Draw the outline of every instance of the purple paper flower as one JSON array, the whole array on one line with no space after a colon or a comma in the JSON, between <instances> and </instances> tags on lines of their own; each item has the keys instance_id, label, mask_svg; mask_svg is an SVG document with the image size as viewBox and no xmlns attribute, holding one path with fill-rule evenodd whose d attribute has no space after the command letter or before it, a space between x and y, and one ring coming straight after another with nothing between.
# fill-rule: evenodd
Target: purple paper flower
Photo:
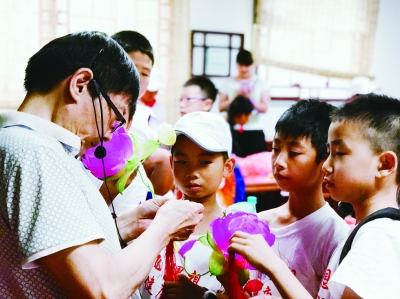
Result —
<instances>
[{"instance_id":1,"label":"purple paper flower","mask_svg":"<svg viewBox=\"0 0 400 299\"><path fill-rule=\"evenodd\" d=\"M250 234L261 234L269 245L272 246L275 241L275 235L271 233L268 225L264 222L258 219L257 215L240 211L228 214L225 218L218 218L212 221L210 225L210 230L214 243L226 258L228 258L228 252L227 250L230 243L230 239L236 231L241 231ZM250 269L255 269L241 256L236 254L236 260L239 267Z\"/></svg>"},{"instance_id":2,"label":"purple paper flower","mask_svg":"<svg viewBox=\"0 0 400 299\"><path fill-rule=\"evenodd\" d=\"M178 252L182 257L184 257L186 253L187 252L192 249L192 248L197 241L196 239L192 240L191 240L184 243Z\"/></svg>"},{"instance_id":3,"label":"purple paper flower","mask_svg":"<svg viewBox=\"0 0 400 299\"><path fill-rule=\"evenodd\" d=\"M106 175L109 178L118 174L114 179L118 178L119 176L123 174L126 166L127 160L132 156L134 152L132 139L122 126L113 133L111 140L102 144L106 148L107 154L104 159L104 163ZM99 144L87 150L82 157L82 162L85 168L89 169L94 176L100 179L104 179L104 174L102 162L102 159L99 159L94 156L94 151Z\"/></svg>"}]
</instances>

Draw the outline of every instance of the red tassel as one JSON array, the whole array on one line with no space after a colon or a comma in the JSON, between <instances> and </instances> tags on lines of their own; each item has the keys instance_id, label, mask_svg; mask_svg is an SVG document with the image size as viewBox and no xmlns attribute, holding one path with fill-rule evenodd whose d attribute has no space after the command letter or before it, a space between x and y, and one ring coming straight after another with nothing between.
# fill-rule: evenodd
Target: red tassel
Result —
<instances>
[{"instance_id":1,"label":"red tassel","mask_svg":"<svg viewBox=\"0 0 400 299\"><path fill-rule=\"evenodd\" d=\"M239 282L238 275L236 269L235 256L234 252L229 254L228 263L229 284L229 298L232 299L242 299L242 290L241 286Z\"/></svg>"},{"instance_id":2,"label":"red tassel","mask_svg":"<svg viewBox=\"0 0 400 299\"><path fill-rule=\"evenodd\" d=\"M176 265L174 251L174 246L173 241L170 241L166 247L165 256L165 263L164 278L163 276L164 281L176 281L178 280L178 276L176 270ZM162 293L160 299L165 299L167 298L167 294L163 292Z\"/></svg>"}]
</instances>

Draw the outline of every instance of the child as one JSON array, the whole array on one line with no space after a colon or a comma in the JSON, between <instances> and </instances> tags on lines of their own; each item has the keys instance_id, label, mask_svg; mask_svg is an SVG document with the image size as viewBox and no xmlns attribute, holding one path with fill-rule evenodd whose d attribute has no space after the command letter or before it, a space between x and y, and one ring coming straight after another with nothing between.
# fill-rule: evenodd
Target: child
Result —
<instances>
[{"instance_id":1,"label":"child","mask_svg":"<svg viewBox=\"0 0 400 299\"><path fill-rule=\"evenodd\" d=\"M164 195L171 189L173 178L169 163L169 152L163 149L156 149L149 158L145 161L141 167L142 176L140 175L130 177L123 195L118 193L115 186L115 181L108 182L111 197L110 199L104 183L101 187L100 190L110 206L111 211L119 215L134 208L139 204L145 201L149 196L150 191L148 185L152 184L156 194ZM117 41L128 54L135 65L139 74L140 84L140 90L139 99L143 96L149 84L154 61L153 49L147 38L138 32L127 30L115 33L112 38ZM157 140L157 133L149 128L148 123L148 118L151 113L151 109L138 101L136 108L136 112L129 130L135 134L140 143L150 139ZM113 206L110 205L112 200Z\"/></svg>"},{"instance_id":2,"label":"child","mask_svg":"<svg viewBox=\"0 0 400 299\"><path fill-rule=\"evenodd\" d=\"M179 106L180 115L184 115L187 113L199 111L205 111L209 112L215 102L218 91L212 81L205 77L193 77L187 81L183 86ZM236 202L245 201L245 189L243 177L237 164L232 175L222 182L221 187L218 192L217 199L221 207L226 207Z\"/></svg>"},{"instance_id":3,"label":"child","mask_svg":"<svg viewBox=\"0 0 400 299\"><path fill-rule=\"evenodd\" d=\"M288 201L283 205L277 208L260 212L257 216L269 224L271 231L276 237L276 241L273 247L274 252L280 257L308 291L315 298L330 258L335 248L347 235L349 228L342 218L340 218L324 199L322 188L323 180L322 166L327 156L326 142L330 121L329 114L335 109L332 105L316 100L301 100L286 111L280 118L275 127L276 132L273 142L272 165L274 175L280 189L289 193ZM269 277L265 277L263 281L264 285L263 292L277 297L279 294Z\"/></svg>"},{"instance_id":4,"label":"child","mask_svg":"<svg viewBox=\"0 0 400 299\"><path fill-rule=\"evenodd\" d=\"M204 111L208 112L212 107L217 95L218 91L215 86L211 80L205 77L195 77L188 80L183 86L182 92L181 96L179 100L179 109L181 116L191 112L200 111Z\"/></svg>"},{"instance_id":5,"label":"child","mask_svg":"<svg viewBox=\"0 0 400 299\"><path fill-rule=\"evenodd\" d=\"M172 150L171 165L174 173L175 185L185 194L183 199L203 204L204 208L204 218L196 227L193 234L188 240L197 239L206 233L212 220L218 217L222 217L224 213L223 209L219 206L216 200L216 194L222 178L231 175L235 163L234 159L230 158L232 142L228 124L221 116L212 113L202 112L193 112L183 116L177 121L175 128L177 135L177 140ZM208 274L197 276L189 274L202 274L208 272L208 260L212 249L197 241L192 249L185 256L185 261L177 254L175 255L177 267L181 272L178 282L165 282L164 291L175 298L202 298L207 288L215 293L224 290L215 277ZM164 251L159 256L147 278L140 288L142 298L159 298L163 285ZM217 298L227 298L226 295L218 293Z\"/></svg>"},{"instance_id":6,"label":"child","mask_svg":"<svg viewBox=\"0 0 400 299\"><path fill-rule=\"evenodd\" d=\"M243 125L248 122L254 109L254 105L251 103L250 99L242 95L238 95L231 103L228 109L228 123L230 124L233 141L233 148L232 150L234 154L240 157L245 157L245 155L241 149L245 145L241 143L241 139L240 136L243 131ZM235 130L233 126L238 125L240 126L239 130Z\"/></svg>"},{"instance_id":7,"label":"child","mask_svg":"<svg viewBox=\"0 0 400 299\"><path fill-rule=\"evenodd\" d=\"M396 195L400 180L398 162L400 146L400 101L383 95L369 94L358 98L346 104L333 114L328 136L329 156L323 166L324 178L331 195L335 200L349 202L353 205L358 223L374 212L387 207L397 208ZM317 298L325 299L352 298L397 298L400 292L399 280L400 276L400 235L400 221L385 218L372 221L361 227L354 240L350 251L339 265L339 259L345 240L338 246L332 256L321 284ZM255 267L271 276L284 298L311 298L286 268L281 266L283 262L262 242L261 238L239 233L232 238L230 249L244 255Z\"/></svg>"}]
</instances>

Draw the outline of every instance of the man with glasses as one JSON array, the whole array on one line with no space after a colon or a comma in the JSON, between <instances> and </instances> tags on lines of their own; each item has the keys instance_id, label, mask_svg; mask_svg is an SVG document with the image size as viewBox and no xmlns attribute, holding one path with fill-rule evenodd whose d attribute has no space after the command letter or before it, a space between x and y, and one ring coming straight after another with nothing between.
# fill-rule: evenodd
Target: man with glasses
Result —
<instances>
[{"instance_id":1,"label":"man with glasses","mask_svg":"<svg viewBox=\"0 0 400 299\"><path fill-rule=\"evenodd\" d=\"M139 78L135 67L126 53L116 42L104 33L96 32L78 32L53 40L31 57L26 68L25 85L27 94L18 110L0 114L0 298L128 298L146 276L160 251L172 239L183 239L188 237L202 217L203 206L190 202L173 200L166 202L157 199L143 204L128 215L113 219L101 195L76 158L101 141L111 140L115 124L122 125L127 121L128 127L135 112L135 106L139 91ZM121 250L116 225L125 242L136 238L134 243Z\"/></svg>"}]
</instances>

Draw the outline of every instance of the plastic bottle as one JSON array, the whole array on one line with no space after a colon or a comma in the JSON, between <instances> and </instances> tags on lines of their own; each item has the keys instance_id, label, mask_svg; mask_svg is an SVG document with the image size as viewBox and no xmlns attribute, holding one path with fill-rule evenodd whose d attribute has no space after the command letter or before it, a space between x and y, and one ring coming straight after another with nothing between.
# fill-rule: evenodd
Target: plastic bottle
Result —
<instances>
[{"instance_id":1,"label":"plastic bottle","mask_svg":"<svg viewBox=\"0 0 400 299\"><path fill-rule=\"evenodd\" d=\"M240 202L233 204L228 207L227 206L226 212L229 213L240 211L251 213L256 213L256 211L257 197L253 196L248 196L246 202Z\"/></svg>"},{"instance_id":2,"label":"plastic bottle","mask_svg":"<svg viewBox=\"0 0 400 299\"><path fill-rule=\"evenodd\" d=\"M252 213L254 213L258 212L256 211L257 197L255 196L248 196L247 198L247 202L253 205L254 212Z\"/></svg>"}]
</instances>

